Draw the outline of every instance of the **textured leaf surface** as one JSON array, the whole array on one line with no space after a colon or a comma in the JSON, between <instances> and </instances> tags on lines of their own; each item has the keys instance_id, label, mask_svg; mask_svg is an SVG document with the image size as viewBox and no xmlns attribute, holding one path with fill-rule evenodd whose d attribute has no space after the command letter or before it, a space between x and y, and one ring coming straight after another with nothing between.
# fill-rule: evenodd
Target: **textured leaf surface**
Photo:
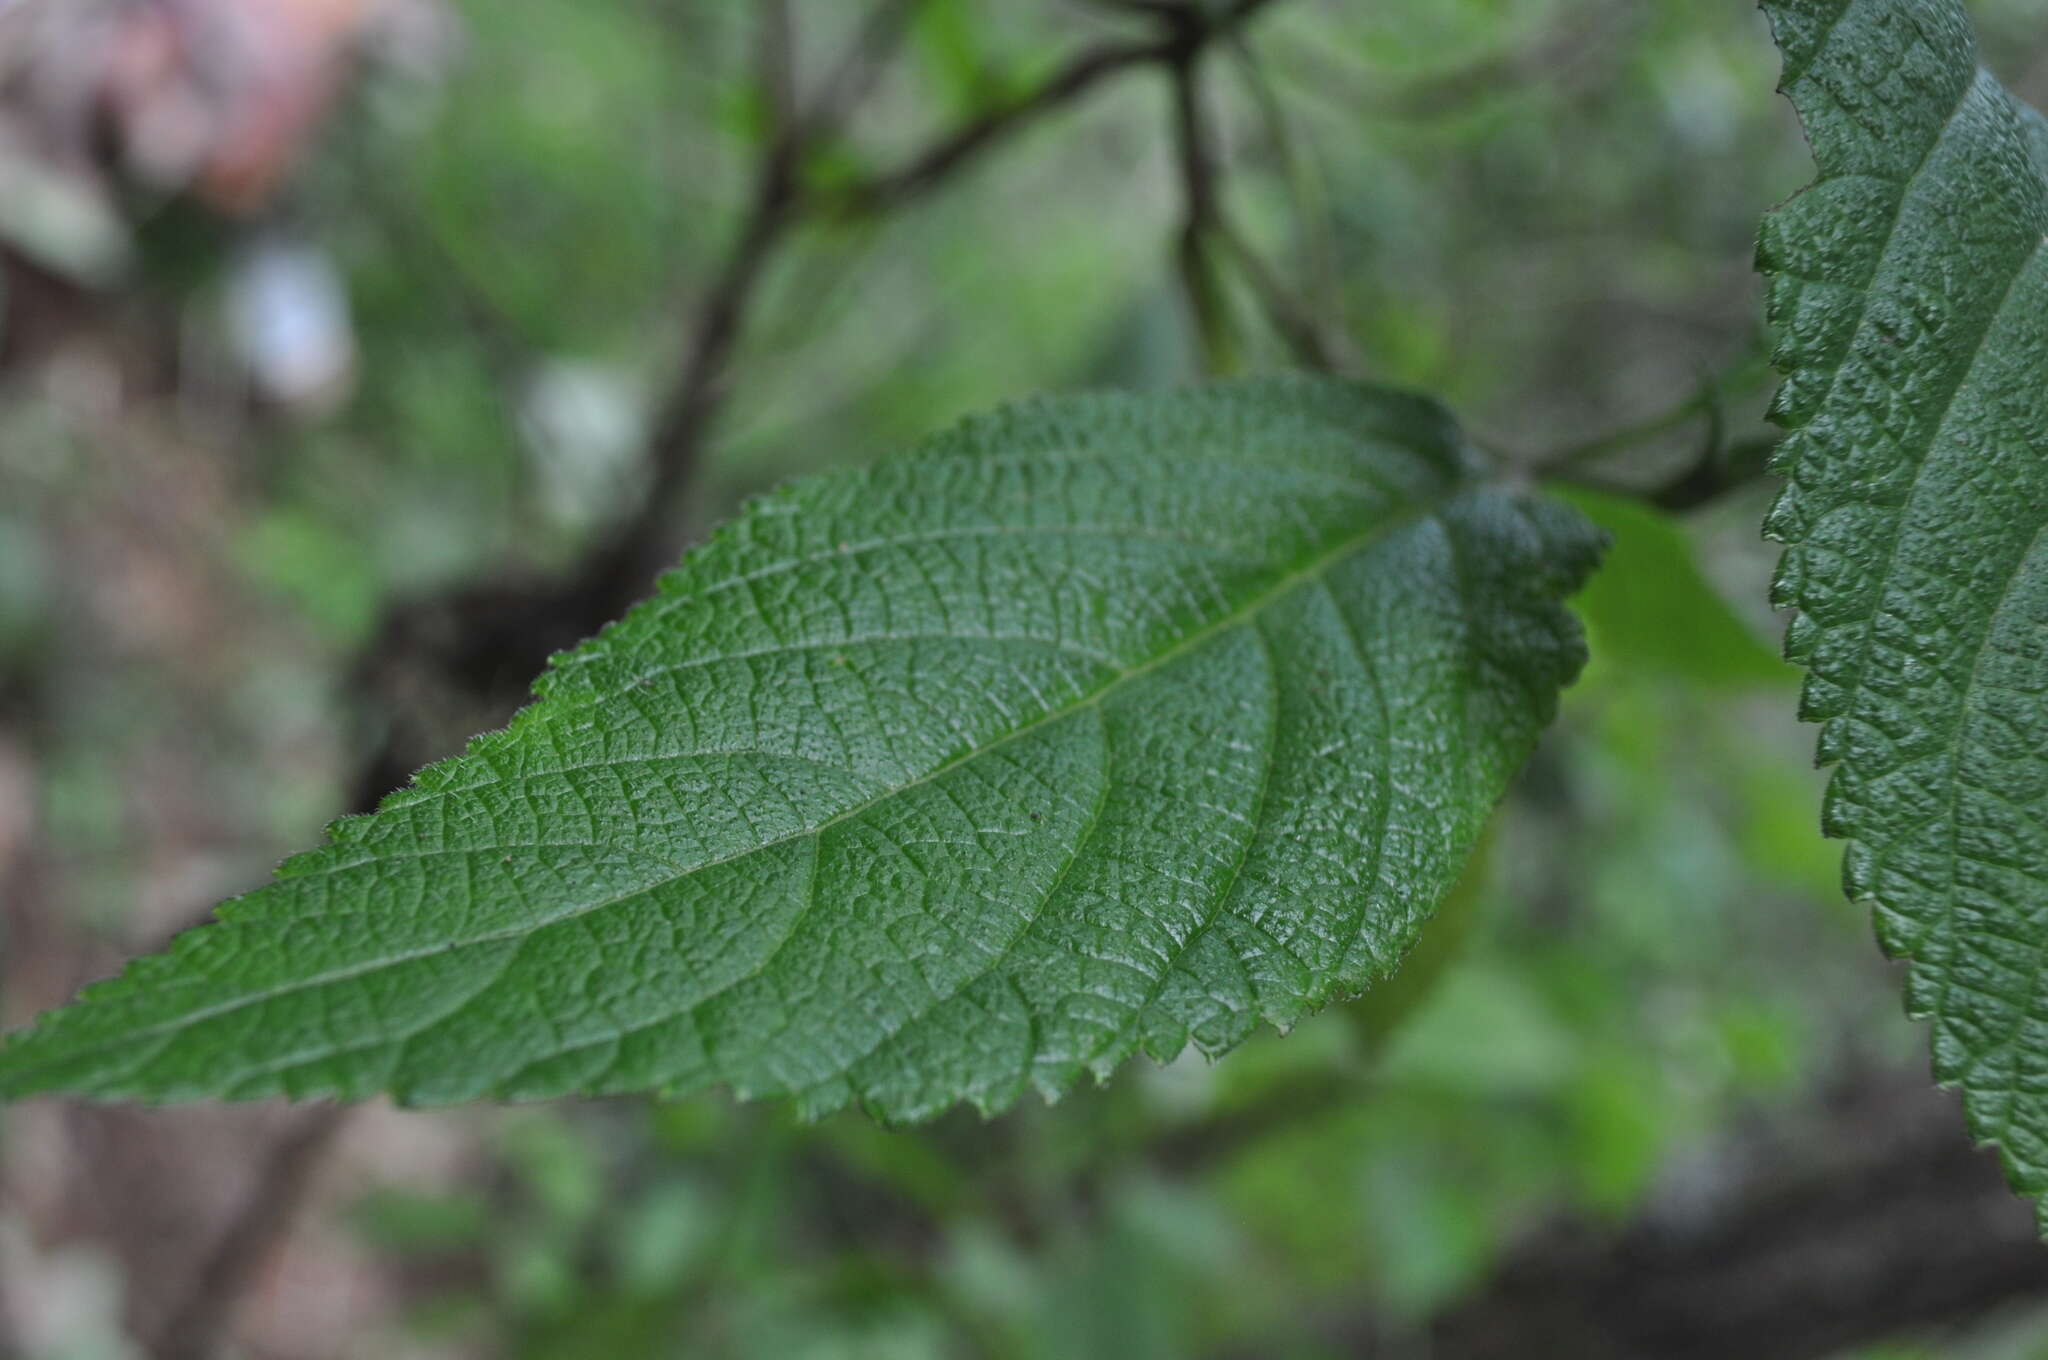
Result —
<instances>
[{"instance_id":1,"label":"textured leaf surface","mask_svg":"<svg viewBox=\"0 0 2048 1360\"><path fill-rule=\"evenodd\" d=\"M1790 479L1766 526L1785 546L1776 597L1796 609L1787 654L1809 667L1803 710L1822 725L1821 759L1839 763L1825 804L1824 829L1848 840L1844 880L1850 896L1870 902L1886 949L1909 960L1908 1008L1932 1021L1936 1075L1961 1087L1973 1132L2001 1144L2010 1176L2028 1194L2048 1190L2048 551L2041 532L2048 519L2048 130L1981 70L1961 0L1776 0L1768 5L1785 59L1785 87L1805 118L1820 178L1767 221L1761 251L1785 379L1776 410L1789 431L1779 467Z\"/></svg>"},{"instance_id":2,"label":"textured leaf surface","mask_svg":"<svg viewBox=\"0 0 2048 1360\"><path fill-rule=\"evenodd\" d=\"M1336 382L1268 379L1166 396L1049 400L984 418L870 470L813 479L761 500L670 574L657 597L550 669L535 706L281 869L277 880L0 1049L0 1092L68 1091L144 1098L390 1093L415 1102L729 1085L745 1094L792 1094L813 1112L854 1100L889 1118L923 1117L961 1099L995 1109L1032 1084L1050 1093L1133 1054L1228 1049L1262 1018L1282 1025L1393 970L1582 661L1576 629L1558 603L1593 564L1598 534L1569 510L1493 485L1434 406Z\"/></svg>"}]
</instances>

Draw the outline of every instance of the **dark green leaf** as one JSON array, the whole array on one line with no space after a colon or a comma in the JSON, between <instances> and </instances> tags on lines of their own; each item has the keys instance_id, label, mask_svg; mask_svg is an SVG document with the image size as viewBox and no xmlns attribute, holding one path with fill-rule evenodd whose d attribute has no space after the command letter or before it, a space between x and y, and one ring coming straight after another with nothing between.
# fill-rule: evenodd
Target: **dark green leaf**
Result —
<instances>
[{"instance_id":1,"label":"dark green leaf","mask_svg":"<svg viewBox=\"0 0 2048 1360\"><path fill-rule=\"evenodd\" d=\"M1805 118L1820 178L1767 220L1761 250L1785 381L1774 411L1790 432L1777 463L1790 482L1768 519L1768 533L1786 544L1775 596L1796 609L1787 654L1809 668L1803 712L1821 725L1820 758L1838 764L1824 808L1824 830L1849 841L1844 878L1850 896L1871 903L1885 948L1909 961L1908 1008L1932 1021L1936 1075L1960 1086L1973 1132L2000 1145L2013 1183L2031 1195L2048 1189L2048 679L2048 260L2044 125L1982 70L1961 0L1773 0L1767 4L1785 58L1785 87Z\"/></svg>"},{"instance_id":2,"label":"dark green leaf","mask_svg":"<svg viewBox=\"0 0 2048 1360\"><path fill-rule=\"evenodd\" d=\"M659 596L552 667L532 708L281 869L278 879L0 1050L0 1091L161 1098L394 1094L411 1102L703 1087L793 1096L813 1112L854 1100L891 1119L926 1116L964 1098L987 1110L1145 1052L1218 1051L1388 975L1408 948L1582 660L1578 634L1559 604L1593 564L1598 535L1571 511L1495 485L1435 407L1404 395L1304 379L1239 383L1166 396L1045 400L983 418L873 469L804 481L758 502L664 580Z\"/></svg>"}]
</instances>

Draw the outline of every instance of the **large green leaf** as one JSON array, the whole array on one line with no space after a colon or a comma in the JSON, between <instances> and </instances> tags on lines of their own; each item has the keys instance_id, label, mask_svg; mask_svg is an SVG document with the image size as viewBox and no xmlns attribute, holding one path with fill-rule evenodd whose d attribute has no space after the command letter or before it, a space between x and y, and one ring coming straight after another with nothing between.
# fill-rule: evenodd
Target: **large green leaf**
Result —
<instances>
[{"instance_id":1,"label":"large green leaf","mask_svg":"<svg viewBox=\"0 0 2048 1360\"><path fill-rule=\"evenodd\" d=\"M1803 711L1821 724L1821 760L1838 763L1823 813L1827 833L1848 839L1844 878L1850 896L1871 903L1885 948L1909 960L1908 1008L1932 1021L1936 1075L1960 1086L1973 1132L2000 1145L2014 1184L2033 1195L2048 1189L2048 546L2048 252L2048 129L1983 73L1961 0L1774 0L1767 4L1785 57L1785 85L1806 122L1820 178L1767 221L1761 251L1785 379L1775 411L1789 431L1778 465L1790 480L1767 524L1785 545L1776 598L1797 609L1787 654L1809 667Z\"/></svg>"},{"instance_id":2,"label":"large green leaf","mask_svg":"<svg viewBox=\"0 0 2048 1360\"><path fill-rule=\"evenodd\" d=\"M1298 378L1239 383L1167 396L1044 400L983 418L870 470L804 481L758 502L666 578L658 595L544 675L540 702L282 868L277 880L0 1049L0 1094L58 1091L147 1098L393 1093L414 1102L704 1086L795 1096L812 1112L855 1100L892 1119L928 1115L962 1098L995 1109L1032 1083L1050 1094L1131 1054L1228 1049L1264 1018L1282 1026L1395 968L1582 661L1577 630L1558 603L1593 565L1598 534L1569 510L1494 484L1437 409L1417 398Z\"/></svg>"}]
</instances>

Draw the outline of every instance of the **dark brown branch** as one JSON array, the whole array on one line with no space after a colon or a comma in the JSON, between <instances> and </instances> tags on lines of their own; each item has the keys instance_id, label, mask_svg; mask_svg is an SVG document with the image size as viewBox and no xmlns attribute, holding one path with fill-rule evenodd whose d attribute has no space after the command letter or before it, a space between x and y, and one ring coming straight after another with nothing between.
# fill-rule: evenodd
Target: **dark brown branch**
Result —
<instances>
[{"instance_id":1,"label":"dark brown branch","mask_svg":"<svg viewBox=\"0 0 2048 1360\"><path fill-rule=\"evenodd\" d=\"M678 379L656 419L649 452L653 476L640 509L617 531L614 541L585 567L576 591L587 617L602 623L644 591L656 573L673 558L677 535L671 528L675 498L696 473L711 423L724 402L727 363L741 336L744 317L772 251L795 224L798 194L795 175L801 148L800 130L778 137L757 167L747 210L697 314Z\"/></svg>"},{"instance_id":2,"label":"dark brown branch","mask_svg":"<svg viewBox=\"0 0 2048 1360\"><path fill-rule=\"evenodd\" d=\"M1970 1147L1953 1100L1913 1071L1863 1083L1821 1128L1767 1139L1743 1151L1743 1174L1688 1207L1671 1204L1619 1231L1566 1223L1541 1231L1518 1247L1486 1282L1425 1329L1392 1347L1385 1320L1363 1311L1332 1313L1312 1326L1330 1353L1366 1357L1427 1352L1434 1360L1514 1360L1527 1356L1569 1356L1576 1360L1721 1360L1815 1360L1898 1337L1978 1324L1992 1308L2048 1300L2048 1253L2036 1236L2032 1212L2008 1188L1993 1155Z\"/></svg>"},{"instance_id":3,"label":"dark brown branch","mask_svg":"<svg viewBox=\"0 0 2048 1360\"><path fill-rule=\"evenodd\" d=\"M349 1116L348 1109L324 1105L304 1114L274 1148L240 1210L199 1270L194 1287L163 1327L151 1352L165 1360L208 1360L218 1353L237 1306L276 1247L285 1239L316 1181L318 1169Z\"/></svg>"},{"instance_id":4,"label":"dark brown branch","mask_svg":"<svg viewBox=\"0 0 2048 1360\"><path fill-rule=\"evenodd\" d=\"M866 93L915 4L898 0L881 0L815 101L809 108L795 108L793 91L756 166L747 209L696 313L677 381L657 417L648 451L653 477L638 511L618 530L612 543L588 561L571 593L579 613L598 622L618 614L674 558L679 534L671 522L678 493L694 478L713 422L725 400L727 365L741 338L745 318L771 254L797 223L804 208L799 176L803 159L820 130L847 113ZM764 11L761 79L769 90L785 89L794 77L787 9L772 3Z\"/></svg>"},{"instance_id":5,"label":"dark brown branch","mask_svg":"<svg viewBox=\"0 0 2048 1360\"><path fill-rule=\"evenodd\" d=\"M810 205L801 182L802 162L819 137L866 99L921 0L879 0L808 106L785 112L756 166L748 203L734 236L697 308L677 380L658 413L648 447L653 477L639 508L583 566L554 613L573 616L580 636L623 611L676 556L682 534L673 514L678 495L695 478L708 437L726 398L728 365L742 338L745 320L770 258L802 221ZM763 81L771 90L791 80L790 32L781 6L767 7L761 58Z\"/></svg>"},{"instance_id":6,"label":"dark brown branch","mask_svg":"<svg viewBox=\"0 0 2048 1360\"><path fill-rule=\"evenodd\" d=\"M2031 1213L2013 1198L1991 1156L1971 1151L1961 1130L1948 1121L1862 1167L1821 1171L1760 1192L1701 1223L1661 1229L1647 1224L1615 1240L1547 1238L1531 1245L1482 1292L1439 1325L1432 1353L1441 1360L1483 1360L1544 1353L1600 1360L1656 1355L1674 1360L1807 1360L1890 1339L1901 1333L1969 1325L2000 1304L2048 1298L2048 1253L2035 1236Z\"/></svg>"}]
</instances>

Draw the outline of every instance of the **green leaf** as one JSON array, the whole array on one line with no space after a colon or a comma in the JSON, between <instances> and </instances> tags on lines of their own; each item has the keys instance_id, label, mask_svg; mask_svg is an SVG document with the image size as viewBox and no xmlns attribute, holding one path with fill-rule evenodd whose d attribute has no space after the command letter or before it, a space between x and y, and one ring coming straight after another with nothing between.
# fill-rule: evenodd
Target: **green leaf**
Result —
<instances>
[{"instance_id":1,"label":"green leaf","mask_svg":"<svg viewBox=\"0 0 2048 1360\"><path fill-rule=\"evenodd\" d=\"M1554 492L1606 532L1610 541L1602 568L1573 603L1576 611L1585 621L1598 667L1652 681L1674 678L1699 687L1732 689L1787 685L1795 675L1733 610L1701 571L1689 539L1669 514L1601 491L1559 486Z\"/></svg>"},{"instance_id":2,"label":"green leaf","mask_svg":"<svg viewBox=\"0 0 2048 1360\"><path fill-rule=\"evenodd\" d=\"M1766 525L1786 545L1774 596L1796 610L1787 655L1809 667L1802 711L1821 725L1820 758L1837 764L1824 808L1824 830L1849 841L1843 877L1850 897L1870 903L1886 950L1909 961L1908 1009L1931 1022L1936 1076L1961 1087L1972 1132L1999 1144L2012 1182L2030 1195L2048 1190L2048 554L2048 260L2048 129L1983 72L1960 0L1774 0L1767 4L1785 59L1785 86L1804 118L1820 169L1818 181L1768 219L1760 250L1785 380L1774 411L1789 433L1777 466L1790 479Z\"/></svg>"},{"instance_id":3,"label":"green leaf","mask_svg":"<svg viewBox=\"0 0 2048 1360\"><path fill-rule=\"evenodd\" d=\"M531 708L281 868L277 880L0 1049L0 1094L61 1091L140 1098L393 1095L415 1103L729 1085L744 1095L790 1095L813 1114L854 1100L888 1119L926 1117L961 1099L994 1110L1032 1084L1051 1095L1134 1054L1229 1049L1264 1019L1282 1026L1393 971L1583 660L1577 630L1559 604L1593 566L1599 535L1569 510L1495 484L1435 406L1408 396L1318 380L1280 378L1150 397L1098 396L1035 402L979 419L875 468L806 480L759 501L666 577L656 598L551 667Z\"/></svg>"}]
</instances>

